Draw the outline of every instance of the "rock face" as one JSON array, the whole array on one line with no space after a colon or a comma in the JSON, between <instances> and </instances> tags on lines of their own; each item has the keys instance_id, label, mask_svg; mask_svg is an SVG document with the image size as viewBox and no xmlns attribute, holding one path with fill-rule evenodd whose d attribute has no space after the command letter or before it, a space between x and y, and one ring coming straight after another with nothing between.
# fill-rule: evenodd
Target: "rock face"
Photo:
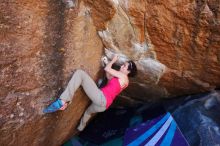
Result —
<instances>
[{"instance_id":1,"label":"rock face","mask_svg":"<svg viewBox=\"0 0 220 146\"><path fill-rule=\"evenodd\" d=\"M218 115L217 114L220 110L220 96L219 91L213 91L212 93L200 94L201 95L190 96L190 100L191 101L187 101L187 99L189 100L189 97L183 97L186 99L180 99L183 101L174 100L171 105L171 103L167 103L167 109L165 110L171 111L174 118L189 144L191 146L196 146L200 145L201 146L218 145L220 142L220 132L219 128L220 120Z\"/></svg>"},{"instance_id":2,"label":"rock face","mask_svg":"<svg viewBox=\"0 0 220 146\"><path fill-rule=\"evenodd\" d=\"M62 144L69 134L73 134L75 128L82 114L89 102L88 98L80 90L76 93L76 97L73 104L64 112L50 115L42 115L42 109L58 96L71 76L75 69L80 68L84 69L96 80L100 66L100 57L103 53L103 46L101 41L97 34L96 29L85 5L81 2L77 9L70 11L66 11L61 1L43 1L19 0L17 1L5 1L0 3L1 23L1 42L0 47L1 69L0 80L1 86L0 99L1 103L0 110L0 137L1 135L0 145L15 145L24 146L33 145L37 146L42 145L58 145Z\"/></svg>"},{"instance_id":3,"label":"rock face","mask_svg":"<svg viewBox=\"0 0 220 146\"><path fill-rule=\"evenodd\" d=\"M121 53L127 57L136 61L139 67L139 75L127 93L127 95L132 95L132 97L136 97L134 91L138 90L141 95L141 99L149 100L149 97L154 97L154 99L164 97L172 97L192 93L203 92L220 86L220 82L219 78L220 72L219 50L220 28L219 16L220 8L219 9L220 1L204 1L200 2L196 1L143 1L142 0L136 1L133 0L129 1L117 0L119 1L113 1L116 11L116 13L106 26L106 29L99 32L104 45L108 49L107 56L109 51ZM153 92L149 92L150 88Z\"/></svg>"},{"instance_id":4,"label":"rock face","mask_svg":"<svg viewBox=\"0 0 220 146\"><path fill-rule=\"evenodd\" d=\"M76 7L71 10L66 10L61 1L55 0L36 1L26 0L2 0L0 4L0 79L1 86L0 97L0 145L31 145L35 146L42 145L56 146L62 144L70 135L75 133L75 128L89 101L84 92L78 90L72 104L65 111L49 115L42 115L42 109L56 98L65 87L69 79L76 68L84 69L96 80L100 74L100 59L103 53L110 58L115 52L121 57L119 63L129 59L136 60L139 72L138 76L132 80L130 85L123 95L144 100L155 100L166 97L172 97L186 94L197 93L220 87L220 18L220 0L196 1L192 0L182 1L165 0L161 1L155 0L129 0L75 0Z\"/></svg>"}]
</instances>

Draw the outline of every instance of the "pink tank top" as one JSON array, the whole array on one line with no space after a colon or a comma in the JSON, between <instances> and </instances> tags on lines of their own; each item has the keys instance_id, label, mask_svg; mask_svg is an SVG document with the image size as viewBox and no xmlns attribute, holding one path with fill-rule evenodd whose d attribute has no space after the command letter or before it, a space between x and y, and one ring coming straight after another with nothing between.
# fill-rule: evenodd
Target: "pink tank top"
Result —
<instances>
[{"instance_id":1,"label":"pink tank top","mask_svg":"<svg viewBox=\"0 0 220 146\"><path fill-rule=\"evenodd\" d=\"M106 99L106 109L110 106L115 98L124 88L122 89L120 85L119 80L119 79L115 77L111 79L110 79L105 87L101 88L101 90L103 93ZM126 85L125 89L127 87Z\"/></svg>"}]
</instances>

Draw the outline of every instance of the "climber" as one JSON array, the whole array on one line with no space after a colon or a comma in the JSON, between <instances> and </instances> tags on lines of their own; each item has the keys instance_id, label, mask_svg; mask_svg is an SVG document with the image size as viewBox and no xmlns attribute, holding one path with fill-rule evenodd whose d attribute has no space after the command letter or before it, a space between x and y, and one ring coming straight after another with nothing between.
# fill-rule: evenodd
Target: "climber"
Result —
<instances>
[{"instance_id":1,"label":"climber","mask_svg":"<svg viewBox=\"0 0 220 146\"><path fill-rule=\"evenodd\" d=\"M128 86L129 82L128 76L129 77L133 77L137 74L137 69L135 63L131 60L126 62L122 65L121 66L119 71L112 69L112 65L118 60L118 56L116 54L111 61L106 65L104 69L107 74L107 77L108 81L106 85L100 89L97 86L90 76L85 72L82 70L76 70L68 84L65 90L57 100L53 102L53 103L43 110L44 113L51 113L60 110L65 110L67 106L68 102L72 101L75 92L79 87L81 84L83 88L88 97L90 98L92 102L91 104L84 113L83 118L82 116L79 126L76 128L80 131L82 131L85 127L87 122L90 118L92 113L102 112L109 108L116 96L124 89Z\"/></svg>"},{"instance_id":2,"label":"climber","mask_svg":"<svg viewBox=\"0 0 220 146\"><path fill-rule=\"evenodd\" d=\"M76 6L76 0L63 0L61 1L65 4L66 8L72 8Z\"/></svg>"}]
</instances>

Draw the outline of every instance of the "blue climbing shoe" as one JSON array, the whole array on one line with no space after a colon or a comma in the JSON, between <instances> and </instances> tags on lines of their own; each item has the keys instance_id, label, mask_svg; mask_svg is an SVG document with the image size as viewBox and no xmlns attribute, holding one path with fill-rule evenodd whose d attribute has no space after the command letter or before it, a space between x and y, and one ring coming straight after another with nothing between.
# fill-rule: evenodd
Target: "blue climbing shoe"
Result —
<instances>
[{"instance_id":1,"label":"blue climbing shoe","mask_svg":"<svg viewBox=\"0 0 220 146\"><path fill-rule=\"evenodd\" d=\"M44 112L42 113L52 113L58 111L63 105L61 100L59 99L58 99L55 101L42 111Z\"/></svg>"}]
</instances>

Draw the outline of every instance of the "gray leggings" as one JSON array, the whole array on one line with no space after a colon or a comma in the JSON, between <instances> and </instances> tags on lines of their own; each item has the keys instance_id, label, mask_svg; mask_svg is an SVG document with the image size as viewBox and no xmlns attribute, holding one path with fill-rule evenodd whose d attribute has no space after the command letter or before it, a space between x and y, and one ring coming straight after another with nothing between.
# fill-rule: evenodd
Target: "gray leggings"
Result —
<instances>
[{"instance_id":1,"label":"gray leggings","mask_svg":"<svg viewBox=\"0 0 220 146\"><path fill-rule=\"evenodd\" d=\"M83 88L88 97L91 99L92 103L87 109L81 119L80 124L77 129L81 131L85 128L87 121L91 118L91 114L99 112L102 112L106 110L106 101L105 97L102 92L97 86L95 82L93 80L87 73L82 70L77 70L73 75L66 88L65 91L61 94L60 99L61 99L67 102L72 101L75 91L82 85Z\"/></svg>"}]
</instances>

